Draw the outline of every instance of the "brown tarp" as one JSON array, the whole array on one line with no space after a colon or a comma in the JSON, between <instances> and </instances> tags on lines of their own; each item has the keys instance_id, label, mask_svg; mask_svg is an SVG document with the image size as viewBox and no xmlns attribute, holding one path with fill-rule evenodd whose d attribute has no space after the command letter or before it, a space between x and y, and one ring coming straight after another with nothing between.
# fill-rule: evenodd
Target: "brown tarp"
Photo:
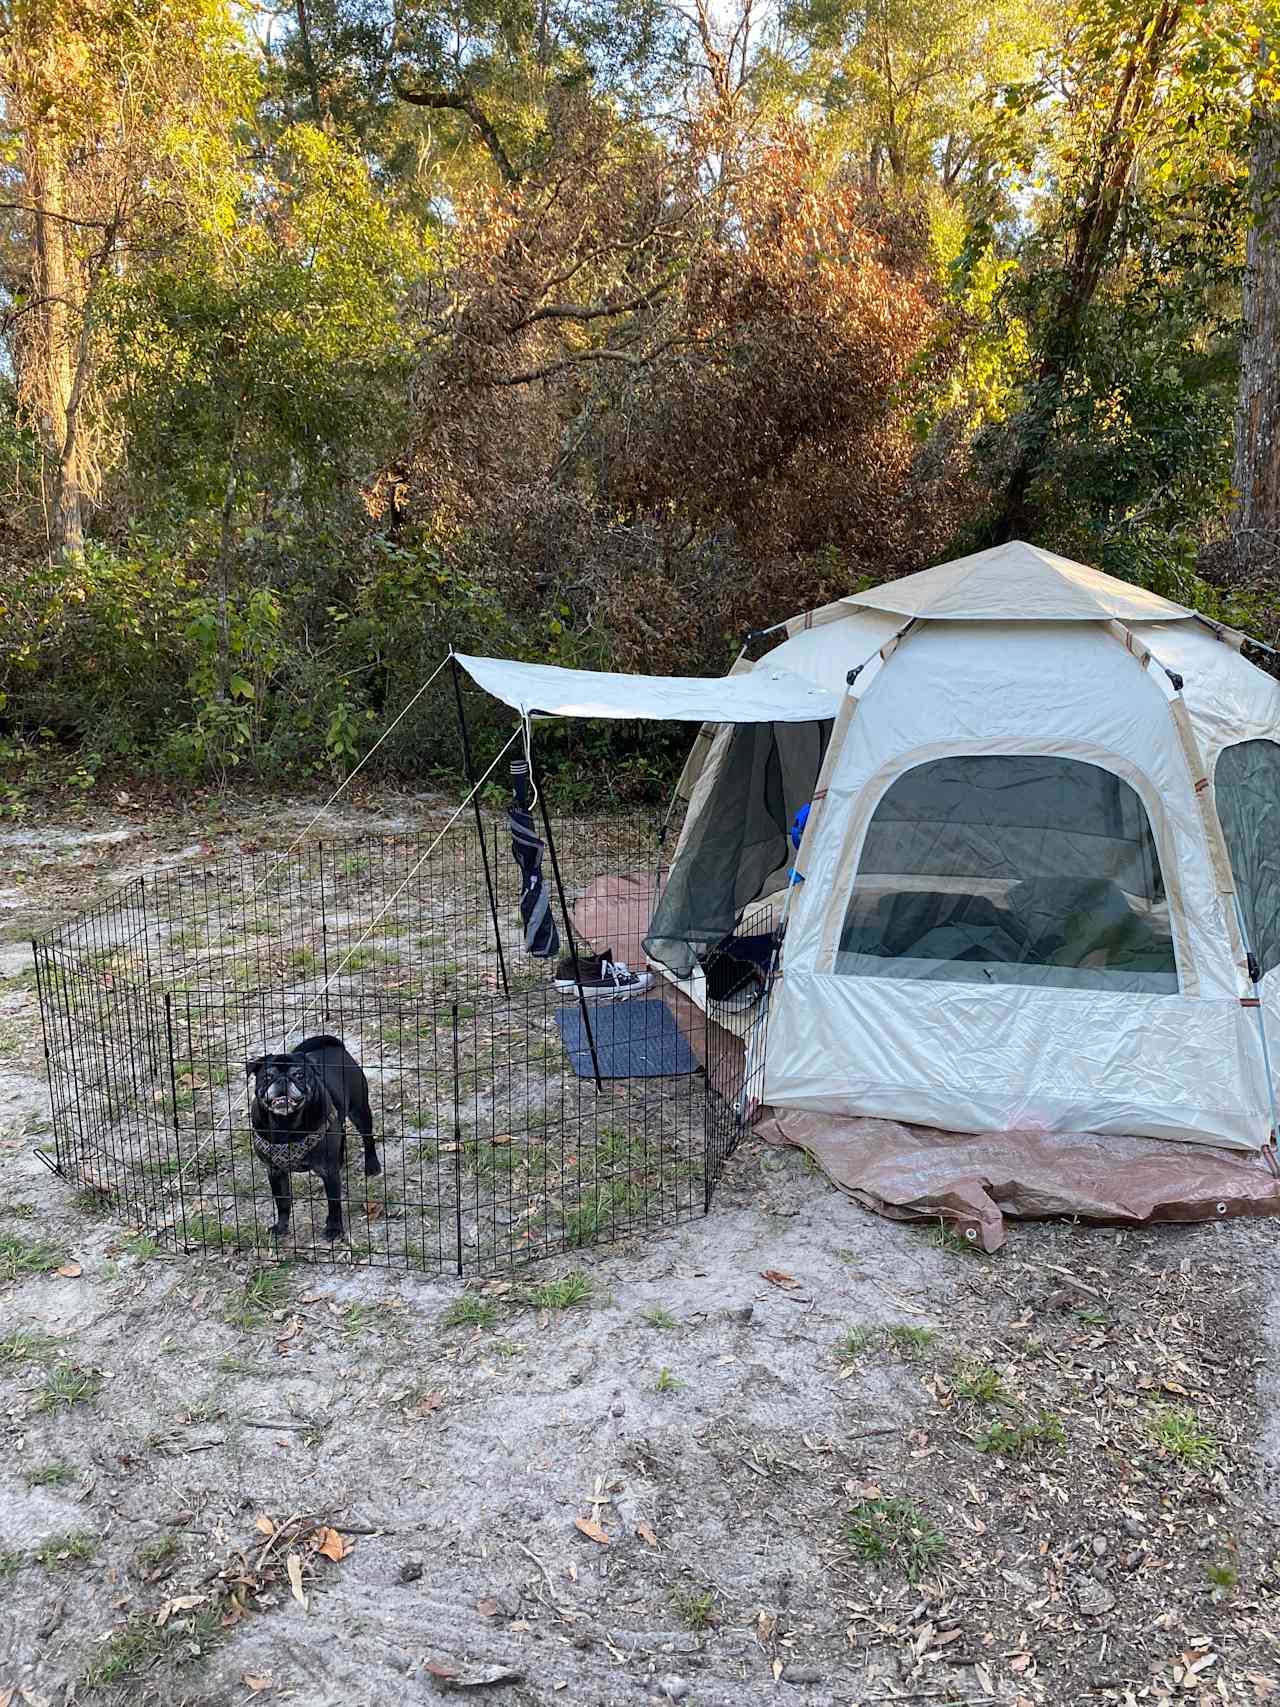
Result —
<instances>
[{"instance_id":1,"label":"brown tarp","mask_svg":"<svg viewBox=\"0 0 1280 1707\"><path fill-rule=\"evenodd\" d=\"M1262 1155L1145 1138L1032 1132L968 1135L866 1117L843 1117L797 1110L766 1110L756 1127L769 1142L794 1144L809 1153L836 1186L867 1207L894 1220L943 1219L990 1252L1005 1242L1005 1219L1062 1216L1109 1223L1188 1222L1280 1213L1280 1182Z\"/></svg>"},{"instance_id":2,"label":"brown tarp","mask_svg":"<svg viewBox=\"0 0 1280 1707\"><path fill-rule=\"evenodd\" d=\"M754 1123L766 1142L798 1146L811 1156L835 1186L869 1209L895 1220L945 1220L985 1250L994 1251L1005 1242L1005 1219L1068 1217L1106 1223L1184 1222L1280 1214L1280 1186L1273 1149L1262 1155L1145 1138L1026 1131L981 1135L964 1134L867 1117L763 1108ZM633 966L644 964L640 945L654 901L652 881L612 877L595 880L574 907L575 929L598 951L610 947ZM710 1071L717 1090L732 1100L741 1086L743 1043L706 1020L697 1006L675 987L659 985L654 993L662 993L701 1064Z\"/></svg>"}]
</instances>

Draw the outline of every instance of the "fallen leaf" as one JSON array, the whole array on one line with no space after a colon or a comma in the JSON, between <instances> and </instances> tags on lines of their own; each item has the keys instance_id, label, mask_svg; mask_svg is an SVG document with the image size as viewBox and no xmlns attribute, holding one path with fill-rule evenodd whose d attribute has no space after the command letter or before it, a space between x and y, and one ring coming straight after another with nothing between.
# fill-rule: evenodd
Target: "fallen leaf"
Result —
<instances>
[{"instance_id":1,"label":"fallen leaf","mask_svg":"<svg viewBox=\"0 0 1280 1707\"><path fill-rule=\"evenodd\" d=\"M367 1220L375 1221L383 1215L385 1206L381 1201L367 1199L365 1204Z\"/></svg>"},{"instance_id":2,"label":"fallen leaf","mask_svg":"<svg viewBox=\"0 0 1280 1707\"><path fill-rule=\"evenodd\" d=\"M491 1597L486 1597L476 1602L475 1609L482 1617L491 1618L497 1615L501 1609L499 1602Z\"/></svg>"},{"instance_id":3,"label":"fallen leaf","mask_svg":"<svg viewBox=\"0 0 1280 1707\"><path fill-rule=\"evenodd\" d=\"M1020 1674L1026 1671L1032 1660L1032 1655L1025 1653L1013 1655L1010 1661L1010 1669L1015 1673Z\"/></svg>"},{"instance_id":4,"label":"fallen leaf","mask_svg":"<svg viewBox=\"0 0 1280 1707\"><path fill-rule=\"evenodd\" d=\"M10 1687L5 1688L0 1688L0 1707L9 1707L13 1700L14 1690Z\"/></svg>"},{"instance_id":5,"label":"fallen leaf","mask_svg":"<svg viewBox=\"0 0 1280 1707\"><path fill-rule=\"evenodd\" d=\"M973 1669L979 1686L983 1693L990 1695L994 1694L991 1674L987 1666L980 1662L975 1662Z\"/></svg>"},{"instance_id":6,"label":"fallen leaf","mask_svg":"<svg viewBox=\"0 0 1280 1707\"><path fill-rule=\"evenodd\" d=\"M457 1673L454 1667L444 1662L426 1661L424 1667L425 1671L438 1678L449 1680L456 1678Z\"/></svg>"},{"instance_id":7,"label":"fallen leaf","mask_svg":"<svg viewBox=\"0 0 1280 1707\"><path fill-rule=\"evenodd\" d=\"M590 1539L603 1546L608 1546L610 1537L600 1524L590 1519L576 1517L574 1521L577 1529Z\"/></svg>"},{"instance_id":8,"label":"fallen leaf","mask_svg":"<svg viewBox=\"0 0 1280 1707\"><path fill-rule=\"evenodd\" d=\"M781 1288L797 1288L802 1284L793 1277L781 1271L770 1269L761 1271L761 1277L774 1286Z\"/></svg>"},{"instance_id":9,"label":"fallen leaf","mask_svg":"<svg viewBox=\"0 0 1280 1707\"><path fill-rule=\"evenodd\" d=\"M771 1670L775 1682L781 1679L785 1665L781 1659L775 1658L772 1662Z\"/></svg>"},{"instance_id":10,"label":"fallen leaf","mask_svg":"<svg viewBox=\"0 0 1280 1707\"><path fill-rule=\"evenodd\" d=\"M324 1527L319 1532L318 1551L326 1557L336 1562L344 1558L349 1550L339 1533L331 1527Z\"/></svg>"},{"instance_id":11,"label":"fallen leaf","mask_svg":"<svg viewBox=\"0 0 1280 1707\"><path fill-rule=\"evenodd\" d=\"M249 1690L255 1693L264 1691L271 1687L269 1679L251 1674L243 1674L242 1681Z\"/></svg>"},{"instance_id":12,"label":"fallen leaf","mask_svg":"<svg viewBox=\"0 0 1280 1707\"><path fill-rule=\"evenodd\" d=\"M636 1535L649 1547L657 1549L659 1545L657 1535L649 1524L642 1521L636 1525Z\"/></svg>"},{"instance_id":13,"label":"fallen leaf","mask_svg":"<svg viewBox=\"0 0 1280 1707\"><path fill-rule=\"evenodd\" d=\"M766 1646L776 1634L777 1624L776 1616L763 1608L759 1613L757 1619L757 1639L761 1647Z\"/></svg>"},{"instance_id":14,"label":"fallen leaf","mask_svg":"<svg viewBox=\"0 0 1280 1707\"><path fill-rule=\"evenodd\" d=\"M81 1276L82 1272L81 1265L75 1262L69 1262L58 1267L57 1274L63 1277L70 1278L76 1278Z\"/></svg>"},{"instance_id":15,"label":"fallen leaf","mask_svg":"<svg viewBox=\"0 0 1280 1707\"><path fill-rule=\"evenodd\" d=\"M293 1596L305 1611L307 1607L307 1599L303 1590L302 1581L302 1569L300 1556L295 1552L290 1551L287 1558L287 1570Z\"/></svg>"},{"instance_id":16,"label":"fallen leaf","mask_svg":"<svg viewBox=\"0 0 1280 1707\"><path fill-rule=\"evenodd\" d=\"M520 1681L522 1673L502 1664L492 1664L474 1668L465 1672L455 1672L442 1679L451 1687L457 1689L476 1688L499 1683Z\"/></svg>"},{"instance_id":17,"label":"fallen leaf","mask_svg":"<svg viewBox=\"0 0 1280 1707\"><path fill-rule=\"evenodd\" d=\"M254 1524L254 1528L266 1536L270 1536L274 1534L275 1530L275 1525L270 1517L264 1515L255 1519Z\"/></svg>"}]
</instances>

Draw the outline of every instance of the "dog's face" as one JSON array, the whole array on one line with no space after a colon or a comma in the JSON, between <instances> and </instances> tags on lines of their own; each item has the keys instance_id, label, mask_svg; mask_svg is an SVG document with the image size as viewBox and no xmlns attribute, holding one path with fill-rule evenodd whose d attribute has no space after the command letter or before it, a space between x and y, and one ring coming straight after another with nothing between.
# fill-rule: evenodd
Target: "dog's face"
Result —
<instances>
[{"instance_id":1,"label":"dog's face","mask_svg":"<svg viewBox=\"0 0 1280 1707\"><path fill-rule=\"evenodd\" d=\"M254 1081L254 1099L274 1117L286 1121L298 1115L313 1101L320 1089L314 1070L305 1059L285 1054L274 1054L260 1057L246 1064L247 1075Z\"/></svg>"}]
</instances>

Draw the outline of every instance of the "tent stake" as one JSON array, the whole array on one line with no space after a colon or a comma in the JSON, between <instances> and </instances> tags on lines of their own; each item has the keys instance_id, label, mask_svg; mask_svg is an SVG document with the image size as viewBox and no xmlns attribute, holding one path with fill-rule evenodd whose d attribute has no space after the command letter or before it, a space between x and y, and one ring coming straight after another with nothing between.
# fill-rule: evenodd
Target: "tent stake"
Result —
<instances>
[{"instance_id":1,"label":"tent stake","mask_svg":"<svg viewBox=\"0 0 1280 1707\"><path fill-rule=\"evenodd\" d=\"M495 894L473 764L461 686L460 670L451 648L450 657L465 774L470 789L485 879L504 996L511 995L498 917Z\"/></svg>"},{"instance_id":2,"label":"tent stake","mask_svg":"<svg viewBox=\"0 0 1280 1707\"><path fill-rule=\"evenodd\" d=\"M545 790L539 788L538 798L548 850L561 910L582 1020L591 1058L597 1092L603 1093L602 1075L582 981L577 946L559 864L554 838L546 805Z\"/></svg>"}]
</instances>

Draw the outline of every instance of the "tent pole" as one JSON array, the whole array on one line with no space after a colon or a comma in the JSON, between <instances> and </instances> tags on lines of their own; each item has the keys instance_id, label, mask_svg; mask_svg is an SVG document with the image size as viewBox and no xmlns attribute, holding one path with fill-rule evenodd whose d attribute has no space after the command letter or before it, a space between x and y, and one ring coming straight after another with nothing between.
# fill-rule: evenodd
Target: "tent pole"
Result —
<instances>
[{"instance_id":1,"label":"tent pole","mask_svg":"<svg viewBox=\"0 0 1280 1707\"><path fill-rule=\"evenodd\" d=\"M1209 628L1219 640L1225 640L1225 636L1230 633L1240 634L1244 644L1251 646L1274 658L1280 658L1280 651L1266 643L1240 630L1234 630L1229 625L1218 622L1198 612L1194 612L1195 619L1203 625Z\"/></svg>"},{"instance_id":2,"label":"tent pole","mask_svg":"<svg viewBox=\"0 0 1280 1707\"><path fill-rule=\"evenodd\" d=\"M547 845L563 919L584 1031L587 1038L594 1074L597 1092L602 1094L603 1088L602 1076L582 980L576 942L565 892L554 839L545 799L545 790L539 788L538 797Z\"/></svg>"},{"instance_id":3,"label":"tent pole","mask_svg":"<svg viewBox=\"0 0 1280 1707\"><path fill-rule=\"evenodd\" d=\"M1266 1076L1271 1120L1271 1142L1275 1144L1280 1137L1280 1127L1277 1120L1277 1105L1265 1021L1264 1009L1260 990L1261 972L1250 942L1238 893L1233 890L1232 897L1241 937L1246 949L1248 970L1254 991L1254 1007L1257 1017L1264 1068Z\"/></svg>"},{"instance_id":4,"label":"tent pole","mask_svg":"<svg viewBox=\"0 0 1280 1707\"><path fill-rule=\"evenodd\" d=\"M451 647L450 657L464 768L471 794L477 832L484 872L490 912L504 996L510 997L510 988L499 923L494 887L472 759L469 736L461 687L461 675L456 658Z\"/></svg>"}]
</instances>

